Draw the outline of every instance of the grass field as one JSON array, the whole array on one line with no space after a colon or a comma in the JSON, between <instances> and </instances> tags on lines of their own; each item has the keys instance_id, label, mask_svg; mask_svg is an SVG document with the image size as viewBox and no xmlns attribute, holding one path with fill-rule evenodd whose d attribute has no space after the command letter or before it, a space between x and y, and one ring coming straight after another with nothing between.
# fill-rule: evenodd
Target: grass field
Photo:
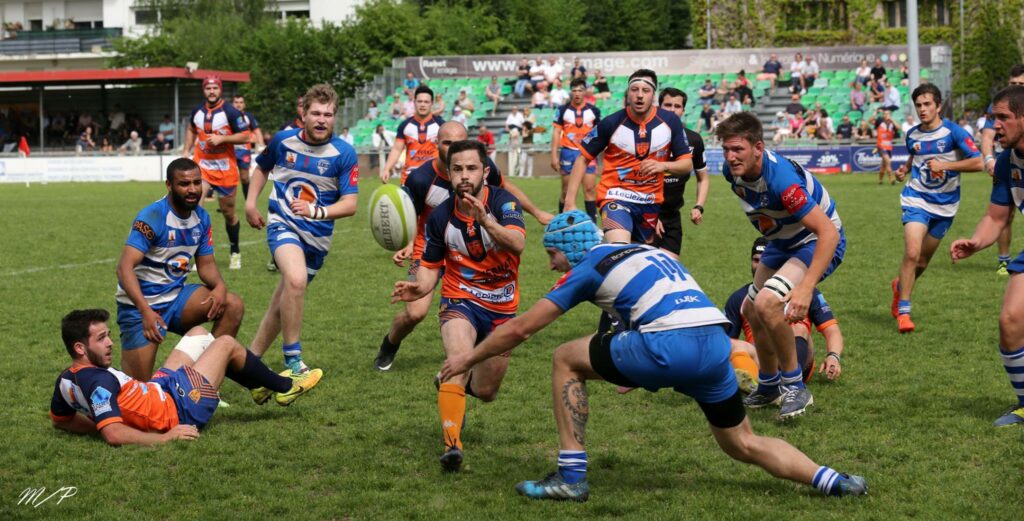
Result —
<instances>
[{"instance_id":1,"label":"grass field","mask_svg":"<svg viewBox=\"0 0 1024 521\"><path fill-rule=\"evenodd\" d=\"M254 405L242 388L226 381L223 394L232 407L220 410L198 441L151 448L110 448L97 438L68 435L51 428L47 413L55 377L70 362L59 338L59 318L72 308L114 307L115 264L135 212L164 193L162 183L0 185L0 337L2 341L0 409L5 416L0 471L0 519L613 519L1018 519L1023 481L1022 429L994 430L989 424L1013 399L997 353L997 317L1006 280L995 275L993 250L953 267L946 254L950 238L969 235L988 202L990 178L977 174L965 176L960 216L914 295L916 334L899 337L889 313L889 286L903 251L897 187L876 185L871 175L822 177L837 203L848 234L846 261L821 287L840 321L846 340L843 377L835 383L813 382L816 406L795 423L779 424L771 411L751 411L755 431L785 438L822 464L866 476L872 489L867 498L834 500L731 460L718 450L695 403L673 392L616 394L610 384L592 383L589 433L591 500L584 504L532 502L515 495L513 484L554 471L557 442L549 389L551 351L562 342L593 330L597 308L581 306L515 351L500 397L492 405L469 400L464 472L442 476L437 461L441 445L432 378L443 358L434 314L406 340L391 373L376 373L370 363L397 307L387 304L391 283L405 275L370 238L364 200L378 181L365 179L359 214L338 224L332 253L308 293L303 338L307 361L326 370L319 388L289 408ZM714 177L704 225L684 229L684 262L716 304L749 279L748 249L755 234L722 178ZM220 217L214 213L218 261L231 289L243 298L248 310L239 336L244 344L252 338L278 277L263 270L268 256L263 234L243 226L243 271L227 271L226 239ZM528 217L529 235L521 270L523 310L542 296L558 276L548 270L537 223ZM58 504L55 498L36 507L16 504L24 488L77 486L77 494ZM544 208L556 206L557 178L518 182ZM281 367L279 343L268 352L267 361Z\"/></svg>"}]
</instances>

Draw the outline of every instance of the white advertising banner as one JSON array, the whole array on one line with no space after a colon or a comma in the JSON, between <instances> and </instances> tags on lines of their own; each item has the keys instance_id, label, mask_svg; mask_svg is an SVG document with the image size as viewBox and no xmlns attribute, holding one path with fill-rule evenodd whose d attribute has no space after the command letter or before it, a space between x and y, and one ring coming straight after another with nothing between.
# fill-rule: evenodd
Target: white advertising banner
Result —
<instances>
[{"instance_id":1,"label":"white advertising banner","mask_svg":"<svg viewBox=\"0 0 1024 521\"><path fill-rule=\"evenodd\" d=\"M160 181L164 179L166 165L179 156L173 155L151 156L91 156L8 158L0 158L0 183L92 182L145 181Z\"/></svg>"}]
</instances>

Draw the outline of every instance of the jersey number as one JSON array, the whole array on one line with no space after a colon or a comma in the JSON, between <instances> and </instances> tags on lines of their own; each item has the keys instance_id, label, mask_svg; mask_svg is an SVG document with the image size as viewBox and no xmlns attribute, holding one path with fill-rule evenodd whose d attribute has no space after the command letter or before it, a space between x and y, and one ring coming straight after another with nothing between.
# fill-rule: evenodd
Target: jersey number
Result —
<instances>
[{"instance_id":1,"label":"jersey number","mask_svg":"<svg viewBox=\"0 0 1024 521\"><path fill-rule=\"evenodd\" d=\"M658 253L647 257L647 260L660 272L671 281L677 281L677 276L680 281L686 280L685 274L680 268L677 262L671 259L666 255L662 253Z\"/></svg>"}]
</instances>

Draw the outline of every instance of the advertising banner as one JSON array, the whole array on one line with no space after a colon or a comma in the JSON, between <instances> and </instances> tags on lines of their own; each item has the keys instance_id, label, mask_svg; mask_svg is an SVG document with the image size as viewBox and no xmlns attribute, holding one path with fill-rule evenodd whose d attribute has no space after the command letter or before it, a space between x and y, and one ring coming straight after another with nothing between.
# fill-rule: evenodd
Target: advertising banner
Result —
<instances>
[{"instance_id":1,"label":"advertising banner","mask_svg":"<svg viewBox=\"0 0 1024 521\"><path fill-rule=\"evenodd\" d=\"M881 158L874 146L833 146L832 147L782 148L772 149L773 152L794 161L815 174L829 174L855 172L877 172L881 165ZM705 160L711 173L721 174L724 160L721 148L714 147L705 150ZM907 162L909 156L905 146L895 146L892 152L892 166L894 170Z\"/></svg>"},{"instance_id":2,"label":"advertising banner","mask_svg":"<svg viewBox=\"0 0 1024 521\"><path fill-rule=\"evenodd\" d=\"M151 156L80 156L62 157L0 158L0 183L88 182L101 181L163 181L167 164L178 157L177 155Z\"/></svg>"}]
</instances>

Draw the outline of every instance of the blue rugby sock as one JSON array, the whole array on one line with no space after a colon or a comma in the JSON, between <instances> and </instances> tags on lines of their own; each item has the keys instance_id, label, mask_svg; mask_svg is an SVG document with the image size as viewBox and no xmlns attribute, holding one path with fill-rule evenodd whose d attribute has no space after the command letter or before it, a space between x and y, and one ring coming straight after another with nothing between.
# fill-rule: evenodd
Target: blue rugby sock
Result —
<instances>
[{"instance_id":1,"label":"blue rugby sock","mask_svg":"<svg viewBox=\"0 0 1024 521\"><path fill-rule=\"evenodd\" d=\"M911 300L899 300L898 307L898 314L911 314Z\"/></svg>"},{"instance_id":2,"label":"blue rugby sock","mask_svg":"<svg viewBox=\"0 0 1024 521\"><path fill-rule=\"evenodd\" d=\"M805 386L802 379L803 374L801 368L797 367L794 371L781 371L781 381L783 386L795 387L800 388L804 388Z\"/></svg>"},{"instance_id":3,"label":"blue rugby sock","mask_svg":"<svg viewBox=\"0 0 1024 521\"><path fill-rule=\"evenodd\" d=\"M1024 406L1024 346L1012 352L1007 352L1001 351L1004 368L1010 380L1010 382L1021 406Z\"/></svg>"},{"instance_id":4,"label":"blue rugby sock","mask_svg":"<svg viewBox=\"0 0 1024 521\"><path fill-rule=\"evenodd\" d=\"M822 492L828 495L838 495L838 485L842 480L849 479L834 470L826 466L821 466L815 474L812 480L812 486L818 489Z\"/></svg>"},{"instance_id":5,"label":"blue rugby sock","mask_svg":"<svg viewBox=\"0 0 1024 521\"><path fill-rule=\"evenodd\" d=\"M569 484L573 484L578 483L586 479L587 465L587 456L585 451L567 451L563 450L559 452L558 465L558 471L563 480Z\"/></svg>"},{"instance_id":6,"label":"blue rugby sock","mask_svg":"<svg viewBox=\"0 0 1024 521\"><path fill-rule=\"evenodd\" d=\"M768 394L776 392L778 387L781 383L781 372L770 373L766 374L759 371L758 378L758 386L755 392L762 394Z\"/></svg>"},{"instance_id":7,"label":"blue rugby sock","mask_svg":"<svg viewBox=\"0 0 1024 521\"><path fill-rule=\"evenodd\" d=\"M290 366L295 361L302 361L302 353L301 342L296 342L291 344L284 344L282 348L284 355L285 365Z\"/></svg>"},{"instance_id":8,"label":"blue rugby sock","mask_svg":"<svg viewBox=\"0 0 1024 521\"><path fill-rule=\"evenodd\" d=\"M1009 255L998 255L998 262L1002 262L1009 263L1011 260L1011 256Z\"/></svg>"}]
</instances>

